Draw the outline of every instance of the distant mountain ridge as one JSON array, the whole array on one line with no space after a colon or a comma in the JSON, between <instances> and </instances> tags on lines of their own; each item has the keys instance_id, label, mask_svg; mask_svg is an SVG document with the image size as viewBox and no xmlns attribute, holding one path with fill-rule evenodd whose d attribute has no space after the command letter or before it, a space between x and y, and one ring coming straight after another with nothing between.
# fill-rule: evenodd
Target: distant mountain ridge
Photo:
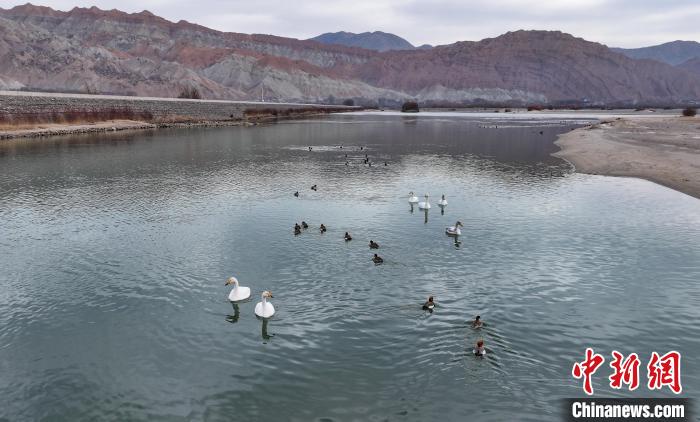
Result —
<instances>
[{"instance_id":1,"label":"distant mountain ridge","mask_svg":"<svg viewBox=\"0 0 700 422\"><path fill-rule=\"evenodd\" d=\"M92 7L64 11L28 4L7 10L0 8L0 89L30 89L168 97L176 97L185 87L196 87L204 98L254 100L264 97L269 101L338 102L351 97L358 104L398 105L409 98L424 103L466 105L588 104L595 105L677 104L700 100L700 76L689 62L688 69L650 60L635 60L610 50L606 46L556 31L516 31L476 42L467 41L424 49L377 51L363 48L267 35L222 32L184 21L171 22L149 12L129 13Z\"/></svg>"},{"instance_id":2,"label":"distant mountain ridge","mask_svg":"<svg viewBox=\"0 0 700 422\"><path fill-rule=\"evenodd\" d=\"M681 41L680 40L653 46L633 49L615 48L611 50L624 54L630 58L639 59L650 59L670 64L675 66L683 63L691 59L700 57L700 43L693 41Z\"/></svg>"},{"instance_id":3,"label":"distant mountain ridge","mask_svg":"<svg viewBox=\"0 0 700 422\"><path fill-rule=\"evenodd\" d=\"M325 33L310 39L311 40L327 44L343 45L350 47L358 47L382 52L392 50L412 50L416 48L406 40L396 35L379 31L359 33L354 33L341 31L333 33Z\"/></svg>"}]
</instances>

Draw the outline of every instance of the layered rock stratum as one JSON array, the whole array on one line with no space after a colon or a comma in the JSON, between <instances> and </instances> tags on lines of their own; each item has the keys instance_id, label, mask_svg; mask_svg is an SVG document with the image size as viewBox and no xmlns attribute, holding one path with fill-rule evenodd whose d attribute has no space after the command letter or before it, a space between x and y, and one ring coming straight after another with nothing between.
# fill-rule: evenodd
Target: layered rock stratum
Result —
<instances>
[{"instance_id":1,"label":"layered rock stratum","mask_svg":"<svg viewBox=\"0 0 700 422\"><path fill-rule=\"evenodd\" d=\"M700 99L700 76L693 71L650 60L636 60L597 44L559 32L539 31L517 31L477 42L462 42L426 49L381 52L365 49L273 36L221 32L185 21L171 22L146 11L132 14L93 7L64 11L28 4L7 10L0 9L0 89L30 89L149 96L176 97L184 87L196 87L204 98L221 99L323 102L352 98L362 103L399 103L407 99L455 103L549 103L566 102L612 104L660 104L685 102Z\"/></svg>"}]
</instances>

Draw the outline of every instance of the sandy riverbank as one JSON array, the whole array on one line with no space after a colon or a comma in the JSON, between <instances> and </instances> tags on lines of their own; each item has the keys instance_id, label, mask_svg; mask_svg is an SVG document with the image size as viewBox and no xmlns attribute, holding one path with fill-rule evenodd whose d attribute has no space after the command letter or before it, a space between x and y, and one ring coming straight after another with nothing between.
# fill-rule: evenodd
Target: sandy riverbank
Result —
<instances>
[{"instance_id":1,"label":"sandy riverbank","mask_svg":"<svg viewBox=\"0 0 700 422\"><path fill-rule=\"evenodd\" d=\"M155 129L158 125L143 122L127 120L115 120L94 123L74 124L44 124L33 127L5 128L0 128L0 139L11 139L35 137L42 137L62 135L78 134L102 132L109 132L127 130L132 130Z\"/></svg>"},{"instance_id":2,"label":"sandy riverbank","mask_svg":"<svg viewBox=\"0 0 700 422\"><path fill-rule=\"evenodd\" d=\"M151 123L131 120L112 120L99 122L74 124L62 123L52 123L14 127L4 127L0 125L0 140L5 140L25 138L38 138L54 136L112 132L130 130L145 130L163 128L184 128L207 127L250 126L273 121L300 118L319 113L299 113L281 117L264 115L246 120L216 121L168 122Z\"/></svg>"},{"instance_id":3,"label":"sandy riverbank","mask_svg":"<svg viewBox=\"0 0 700 422\"><path fill-rule=\"evenodd\" d=\"M552 155L566 159L574 165L577 171L582 173L643 178L674 189L700 199L700 118L669 117L647 118L629 116L609 121L605 121L561 135L556 143L562 150Z\"/></svg>"},{"instance_id":4,"label":"sandy riverbank","mask_svg":"<svg viewBox=\"0 0 700 422\"><path fill-rule=\"evenodd\" d=\"M176 123L171 122L163 123L151 123L129 120L113 120L101 122L76 124L44 124L31 127L9 128L0 127L0 140L16 139L23 138L36 138L54 136L121 131L128 130L145 130L163 128L219 127L230 126L253 125L273 119L261 119L252 122L246 121L206 121L198 122Z\"/></svg>"}]
</instances>

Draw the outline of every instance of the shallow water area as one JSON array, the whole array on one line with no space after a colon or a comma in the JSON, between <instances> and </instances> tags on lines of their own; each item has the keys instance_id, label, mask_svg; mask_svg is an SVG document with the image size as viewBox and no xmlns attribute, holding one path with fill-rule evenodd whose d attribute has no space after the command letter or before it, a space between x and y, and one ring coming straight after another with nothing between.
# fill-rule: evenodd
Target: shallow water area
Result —
<instances>
[{"instance_id":1,"label":"shallow water area","mask_svg":"<svg viewBox=\"0 0 700 422\"><path fill-rule=\"evenodd\" d=\"M329 116L254 127L153 131L0 143L0 382L0 418L11 420L332 420L419 420L439 416L441 420L561 420L559 398L584 396L580 383L571 377L571 368L589 346L608 357L612 350L639 354L644 364L651 351L679 350L683 355L683 396L700 390L700 285L700 200L642 180L575 174L567 163L551 156L555 136L591 120L587 117L498 119L463 114L405 115L370 113ZM593 380L597 395L608 397L671 397L668 389L652 393L643 388L631 393L609 389L607 367ZM232 275L253 292L249 301L231 305L225 280ZM253 310L263 290L272 290L276 315L270 320L257 319ZM428 213L408 204L409 190L433 203ZM458 220L465 225L457 242L444 231ZM474 343L483 337L488 353L483 359L473 356ZM420 307L431 294L438 305L431 314ZM311 227L295 237L292 227L303 220ZM475 330L468 323L479 313L486 326ZM443 193L449 202L443 211L436 203ZM371 261L375 251L385 260L380 266ZM368 249L370 239L380 244L379 250ZM343 241L346 230L354 239Z\"/></svg>"}]
</instances>

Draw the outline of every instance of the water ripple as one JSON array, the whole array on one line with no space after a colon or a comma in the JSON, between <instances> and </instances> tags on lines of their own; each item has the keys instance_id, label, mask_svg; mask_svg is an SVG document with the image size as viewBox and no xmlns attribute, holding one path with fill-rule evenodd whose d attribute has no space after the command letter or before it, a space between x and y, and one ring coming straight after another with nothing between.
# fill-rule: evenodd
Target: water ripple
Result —
<instances>
[{"instance_id":1,"label":"water ripple","mask_svg":"<svg viewBox=\"0 0 700 422\"><path fill-rule=\"evenodd\" d=\"M696 200L645 181L573 174L568 164L552 157L554 135L582 121L501 121L490 118L371 116L339 116L251 128L208 129L54 139L41 146L12 141L1 145L0 216L3 234L0 238L0 393L7 401L0 415L11 420L310 420L323 421L423 419L440 415L443 420L463 420L466 414L482 420L559 420L557 398L581 395L580 386L569 376L571 364L590 346L605 354L614 348L641 355L675 349L684 352L684 386L688 392L700 387L700 361L691 353L700 347L698 304L700 300L700 206ZM449 199L443 214L435 204L427 214L407 204L408 191ZM233 306L223 281L232 274L253 291L251 299ZM277 315L266 322L252 314L264 289L273 290ZM458 220L465 224L458 244L443 231ZM368 240L377 240L385 264L373 265ZM439 304L432 314L422 310L420 304L431 294ZM471 349L482 338L488 350L486 358L474 357ZM292 227L304 219L311 227L294 237ZM486 326L474 330L469 322L479 314ZM598 382L596 389L609 396L620 395ZM354 241L343 242L344 231L352 232ZM324 235L317 229L322 222L329 228Z\"/></svg>"}]
</instances>

